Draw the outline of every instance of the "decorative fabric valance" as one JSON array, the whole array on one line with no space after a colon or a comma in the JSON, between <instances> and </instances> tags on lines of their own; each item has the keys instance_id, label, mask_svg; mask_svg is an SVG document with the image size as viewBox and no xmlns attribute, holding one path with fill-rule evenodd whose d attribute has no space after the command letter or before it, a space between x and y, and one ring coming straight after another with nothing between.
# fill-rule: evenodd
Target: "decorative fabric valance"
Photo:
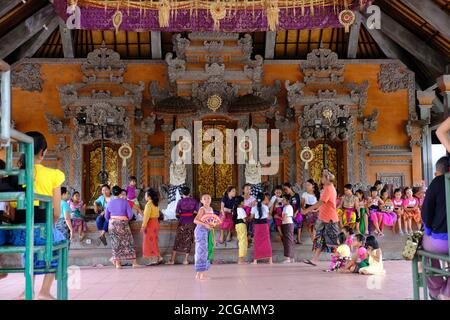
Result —
<instances>
[{"instance_id":1,"label":"decorative fabric valance","mask_svg":"<svg viewBox=\"0 0 450 320\"><path fill-rule=\"evenodd\" d=\"M165 31L169 32L202 31L246 32L326 28L333 27L333 28L345 26L341 13L357 10L370 4L372 0L284 0L274 1L265 0L243 1L233 0L224 1L216 0L163 0L157 1L145 0L54 0L55 11L65 20L70 29L106 30L127 31Z\"/></svg>"}]
</instances>

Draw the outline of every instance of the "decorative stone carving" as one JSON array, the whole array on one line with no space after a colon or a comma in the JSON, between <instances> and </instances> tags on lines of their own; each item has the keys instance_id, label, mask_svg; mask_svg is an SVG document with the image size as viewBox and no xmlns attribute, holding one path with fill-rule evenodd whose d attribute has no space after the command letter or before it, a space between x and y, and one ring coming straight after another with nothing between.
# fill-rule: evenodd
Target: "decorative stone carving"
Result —
<instances>
[{"instance_id":1,"label":"decorative stone carving","mask_svg":"<svg viewBox=\"0 0 450 320\"><path fill-rule=\"evenodd\" d=\"M184 184L186 180L186 165L183 163L175 164L177 163L172 163L170 166L170 184L174 186L176 186Z\"/></svg>"},{"instance_id":2,"label":"decorative stone carving","mask_svg":"<svg viewBox=\"0 0 450 320\"><path fill-rule=\"evenodd\" d=\"M343 82L344 64L339 62L337 54L331 50L323 48L323 43L321 43L320 48L312 50L307 56L307 59L305 63L302 67L302 70L305 76L303 81L306 83L316 83Z\"/></svg>"},{"instance_id":3,"label":"decorative stone carving","mask_svg":"<svg viewBox=\"0 0 450 320\"><path fill-rule=\"evenodd\" d=\"M11 73L11 84L13 87L17 87L27 91L33 92L35 91L42 92L42 87L43 81L41 77L40 69L40 65L36 63L23 62L19 64L14 67Z\"/></svg>"},{"instance_id":4,"label":"decorative stone carving","mask_svg":"<svg viewBox=\"0 0 450 320\"><path fill-rule=\"evenodd\" d=\"M172 38L173 48L177 56L177 58L184 60L186 57L185 53L187 49L190 45L190 40L185 38L182 38L181 34L176 34L172 36Z\"/></svg>"},{"instance_id":5,"label":"decorative stone carving","mask_svg":"<svg viewBox=\"0 0 450 320\"><path fill-rule=\"evenodd\" d=\"M353 116L351 116L349 106L339 106L331 102L324 101L314 105L305 106L302 116L299 117L300 133L301 139L309 141L310 140L322 139L327 132L329 140L339 140L344 141L348 139L349 124L353 123ZM342 126L339 121L340 118L346 118L345 126ZM327 111L331 113L331 117L327 119L324 115ZM321 126L316 126L316 120L322 121Z\"/></svg>"},{"instance_id":6,"label":"decorative stone carving","mask_svg":"<svg viewBox=\"0 0 450 320\"><path fill-rule=\"evenodd\" d=\"M360 153L359 157L360 157L359 161L360 171L360 180L362 183L366 183L366 157L367 149L371 147L371 142L369 138L368 134L376 131L377 127L377 120L379 113L379 109L374 109L372 113L368 116L364 118L360 118L360 123L358 127L361 133L361 140L359 141Z\"/></svg>"},{"instance_id":7,"label":"decorative stone carving","mask_svg":"<svg viewBox=\"0 0 450 320\"><path fill-rule=\"evenodd\" d=\"M379 180L384 184L391 184L396 188L403 187L405 184L405 174L403 173L377 173L377 180Z\"/></svg>"},{"instance_id":8,"label":"decorative stone carving","mask_svg":"<svg viewBox=\"0 0 450 320\"><path fill-rule=\"evenodd\" d=\"M155 124L156 116L155 114L151 114L153 115L147 117L141 122L140 131L145 134L148 135L153 135L155 132L156 125Z\"/></svg>"},{"instance_id":9,"label":"decorative stone carving","mask_svg":"<svg viewBox=\"0 0 450 320\"><path fill-rule=\"evenodd\" d=\"M389 63L387 64L381 64L380 68L380 72L378 75L378 81L379 87L382 92L395 92L401 89L407 89L408 87L409 77L408 73L402 68L400 64L396 63Z\"/></svg>"},{"instance_id":10,"label":"decorative stone carving","mask_svg":"<svg viewBox=\"0 0 450 320\"><path fill-rule=\"evenodd\" d=\"M253 184L251 185L261 184L262 170L261 166L259 162L255 163L247 163L245 166L245 175L246 183Z\"/></svg>"},{"instance_id":11,"label":"decorative stone carving","mask_svg":"<svg viewBox=\"0 0 450 320\"><path fill-rule=\"evenodd\" d=\"M48 132L53 135L67 133L68 130L62 120L52 115L51 113L45 112L44 115L47 121L48 127Z\"/></svg>"},{"instance_id":12,"label":"decorative stone carving","mask_svg":"<svg viewBox=\"0 0 450 320\"><path fill-rule=\"evenodd\" d=\"M189 34L189 39L192 40L203 40L212 41L216 40L231 41L235 41L239 39L239 33L225 32L220 32L207 31L203 32L193 32Z\"/></svg>"},{"instance_id":13,"label":"decorative stone carving","mask_svg":"<svg viewBox=\"0 0 450 320\"><path fill-rule=\"evenodd\" d=\"M238 95L239 89L238 85L234 84L229 84L220 77L214 76L210 78L203 84L198 84L197 82L192 85L192 98L196 101L201 105L200 113L211 113L211 111L208 107L207 103L209 98L214 95L218 95L222 100L222 104L219 110L223 112L227 112L228 108L232 102Z\"/></svg>"},{"instance_id":14,"label":"decorative stone carving","mask_svg":"<svg viewBox=\"0 0 450 320\"><path fill-rule=\"evenodd\" d=\"M259 84L262 80L263 74L263 66L264 60L262 56L258 55L256 55L254 60L255 61L251 60L244 66L244 72L247 77L251 80Z\"/></svg>"},{"instance_id":15,"label":"decorative stone carving","mask_svg":"<svg viewBox=\"0 0 450 320\"><path fill-rule=\"evenodd\" d=\"M292 129L293 123L288 119L277 112L275 114L275 128L279 129L281 131L282 135L282 140L280 144L282 150L286 150L290 148L294 145L294 142L290 139L289 134Z\"/></svg>"},{"instance_id":16,"label":"decorative stone carving","mask_svg":"<svg viewBox=\"0 0 450 320\"><path fill-rule=\"evenodd\" d=\"M238 45L243 53L244 55L242 58L242 60L249 60L253 50L252 38L250 34L245 34L244 37L238 40Z\"/></svg>"},{"instance_id":17,"label":"decorative stone carving","mask_svg":"<svg viewBox=\"0 0 450 320\"><path fill-rule=\"evenodd\" d=\"M81 70L85 76L84 75L83 81L87 83L102 81L121 83L123 82L123 75L126 69L126 66L124 62L120 60L120 55L111 49L107 48L103 40L101 47L89 53L86 60L81 65Z\"/></svg>"},{"instance_id":18,"label":"decorative stone carving","mask_svg":"<svg viewBox=\"0 0 450 320\"><path fill-rule=\"evenodd\" d=\"M179 58L178 57L174 59L172 53L167 53L165 60L167 64L168 68L168 72L169 82L173 84L176 80L180 79L185 72L186 70L186 61Z\"/></svg>"},{"instance_id":19,"label":"decorative stone carving","mask_svg":"<svg viewBox=\"0 0 450 320\"><path fill-rule=\"evenodd\" d=\"M213 53L222 51L224 44L223 40L216 41L214 40L210 40L208 41L204 41L204 46L206 51L209 52L213 52Z\"/></svg>"},{"instance_id":20,"label":"decorative stone carving","mask_svg":"<svg viewBox=\"0 0 450 320\"><path fill-rule=\"evenodd\" d=\"M297 97L303 97L304 95L303 89L306 85L304 83L296 82L291 85L289 80L285 80L285 87L287 91L287 97L289 105L292 106L296 103Z\"/></svg>"},{"instance_id":21,"label":"decorative stone carving","mask_svg":"<svg viewBox=\"0 0 450 320\"><path fill-rule=\"evenodd\" d=\"M426 133L424 132L429 124L429 119L419 120L418 121L416 117L410 115L410 118L406 126L406 131L408 135L410 138L410 143L411 149L414 145L415 146L421 147L423 143L423 135Z\"/></svg>"},{"instance_id":22,"label":"decorative stone carving","mask_svg":"<svg viewBox=\"0 0 450 320\"><path fill-rule=\"evenodd\" d=\"M212 64L206 64L205 67L205 72L208 77L222 77L223 79L225 72L225 66L224 64L220 64L214 63Z\"/></svg>"}]
</instances>

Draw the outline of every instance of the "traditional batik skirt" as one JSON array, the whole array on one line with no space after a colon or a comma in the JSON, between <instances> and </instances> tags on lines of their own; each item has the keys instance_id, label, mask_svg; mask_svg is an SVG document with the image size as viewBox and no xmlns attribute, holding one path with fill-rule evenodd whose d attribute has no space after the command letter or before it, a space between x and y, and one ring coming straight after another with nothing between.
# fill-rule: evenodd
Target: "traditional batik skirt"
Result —
<instances>
[{"instance_id":1,"label":"traditional batik skirt","mask_svg":"<svg viewBox=\"0 0 450 320\"><path fill-rule=\"evenodd\" d=\"M129 225L129 220L123 220L109 219L109 233L111 238L112 254L112 260L132 260L136 259L136 255L134 241Z\"/></svg>"},{"instance_id":2,"label":"traditional batik skirt","mask_svg":"<svg viewBox=\"0 0 450 320\"><path fill-rule=\"evenodd\" d=\"M224 212L224 213L221 217L223 222L222 223L220 226L222 230L224 230L231 231L234 227L234 225L232 217L232 212Z\"/></svg>"},{"instance_id":3,"label":"traditional batik skirt","mask_svg":"<svg viewBox=\"0 0 450 320\"><path fill-rule=\"evenodd\" d=\"M83 218L72 218L71 220L74 231L77 231L80 225L82 227L82 231L85 232L87 231L87 227L85 222Z\"/></svg>"},{"instance_id":4,"label":"traditional batik skirt","mask_svg":"<svg viewBox=\"0 0 450 320\"><path fill-rule=\"evenodd\" d=\"M417 223L421 223L422 219L421 218L421 213L420 209L417 208L417 209L405 211L405 213L404 215L408 218L410 218Z\"/></svg>"},{"instance_id":5,"label":"traditional batik skirt","mask_svg":"<svg viewBox=\"0 0 450 320\"><path fill-rule=\"evenodd\" d=\"M354 208L343 208L343 210L341 212L341 220L343 225L345 226L349 226L354 229L356 225L357 220L357 216L356 211Z\"/></svg>"},{"instance_id":6,"label":"traditional batik skirt","mask_svg":"<svg viewBox=\"0 0 450 320\"><path fill-rule=\"evenodd\" d=\"M383 225L384 213L377 208L369 208L370 218L371 221L378 221L378 223L381 227Z\"/></svg>"},{"instance_id":7,"label":"traditional batik skirt","mask_svg":"<svg viewBox=\"0 0 450 320\"><path fill-rule=\"evenodd\" d=\"M173 250L177 252L182 253L188 254L191 252L192 244L194 240L194 232L196 225L193 223L183 224L179 223L177 229L174 247Z\"/></svg>"},{"instance_id":8,"label":"traditional batik skirt","mask_svg":"<svg viewBox=\"0 0 450 320\"><path fill-rule=\"evenodd\" d=\"M271 245L270 232L268 223L263 223L261 224L255 223L254 228L254 259L263 259L272 257L272 249Z\"/></svg>"},{"instance_id":9,"label":"traditional batik skirt","mask_svg":"<svg viewBox=\"0 0 450 320\"><path fill-rule=\"evenodd\" d=\"M318 249L322 252L326 252L331 253L335 252L337 245L337 240L339 232L339 228L337 223L333 222L326 223L320 220L318 220L315 227L316 231L315 237L313 241L313 251Z\"/></svg>"},{"instance_id":10,"label":"traditional batik skirt","mask_svg":"<svg viewBox=\"0 0 450 320\"><path fill-rule=\"evenodd\" d=\"M14 246L26 246L26 230L10 230L10 243ZM46 239L45 235L41 233L40 229L36 227L43 224L35 224L34 235L34 246L46 246ZM53 244L58 244L66 240L63 234L55 227L52 228L53 238ZM34 255L34 269L41 269L46 267L46 261L38 259L39 258L37 252ZM50 268L57 268L58 264L58 260L56 259L51 261ZM48 272L34 271L34 275L45 274ZM22 266L25 267L25 255L22 255ZM57 251L53 251L53 257L58 257Z\"/></svg>"},{"instance_id":11,"label":"traditional batik skirt","mask_svg":"<svg viewBox=\"0 0 450 320\"><path fill-rule=\"evenodd\" d=\"M64 236L66 240L69 240L70 236L70 232L68 227L64 218L59 218L56 223L55 226L56 229Z\"/></svg>"},{"instance_id":12,"label":"traditional batik skirt","mask_svg":"<svg viewBox=\"0 0 450 320\"><path fill-rule=\"evenodd\" d=\"M159 222L157 217L149 219L144 233L142 251L143 249L143 257L160 257L160 252L158 244Z\"/></svg>"},{"instance_id":13,"label":"traditional batik skirt","mask_svg":"<svg viewBox=\"0 0 450 320\"><path fill-rule=\"evenodd\" d=\"M210 263L208 259L208 244L209 230L205 227L201 225L197 225L194 232L195 236L195 272L204 272L208 270L210 266Z\"/></svg>"}]
</instances>

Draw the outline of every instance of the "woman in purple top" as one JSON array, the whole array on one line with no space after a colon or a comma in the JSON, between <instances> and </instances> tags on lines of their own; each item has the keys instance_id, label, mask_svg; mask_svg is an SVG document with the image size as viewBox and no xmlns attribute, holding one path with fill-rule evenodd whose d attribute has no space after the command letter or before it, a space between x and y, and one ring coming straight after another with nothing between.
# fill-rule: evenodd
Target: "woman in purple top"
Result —
<instances>
[{"instance_id":1,"label":"woman in purple top","mask_svg":"<svg viewBox=\"0 0 450 320\"><path fill-rule=\"evenodd\" d=\"M176 213L179 219L179 223L177 229L174 247L173 250L171 260L165 264L173 265L175 262L176 254L180 253L184 254L184 258L183 265L189 265L188 258L191 251L192 245L194 238L194 234L195 226L194 222L195 216L199 209L199 204L197 200L189 196L190 194L190 189L186 186L181 189L182 198L178 201L176 209Z\"/></svg>"},{"instance_id":2,"label":"woman in purple top","mask_svg":"<svg viewBox=\"0 0 450 320\"><path fill-rule=\"evenodd\" d=\"M112 259L117 269L121 269L121 261L126 260L131 260L133 267L138 267L136 259L136 255L134 241L129 225L129 220L133 219L133 213L126 199L120 198L122 190L119 186L114 186L112 190L113 198L108 204L105 211L105 217L109 222L109 233L111 238L112 254Z\"/></svg>"}]
</instances>

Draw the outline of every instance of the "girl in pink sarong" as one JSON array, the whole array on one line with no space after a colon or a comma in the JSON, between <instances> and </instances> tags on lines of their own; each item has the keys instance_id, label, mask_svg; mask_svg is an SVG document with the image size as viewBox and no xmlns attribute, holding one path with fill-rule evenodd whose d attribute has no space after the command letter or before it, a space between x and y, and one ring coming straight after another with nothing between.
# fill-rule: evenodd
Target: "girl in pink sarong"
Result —
<instances>
[{"instance_id":1,"label":"girl in pink sarong","mask_svg":"<svg viewBox=\"0 0 450 320\"><path fill-rule=\"evenodd\" d=\"M269 259L269 264L272 264L272 249L271 244L269 223L268 222L270 217L269 214L269 209L268 205L270 201L270 195L268 194L259 193L257 197L257 205L252 208L251 213L254 220L254 257L253 264L257 264L257 261L263 259Z\"/></svg>"},{"instance_id":2,"label":"girl in pink sarong","mask_svg":"<svg viewBox=\"0 0 450 320\"><path fill-rule=\"evenodd\" d=\"M395 227L394 226L397 220L397 216L394 212L394 205L392 201L389 197L389 193L386 189L382 189L381 192L381 198L384 204L381 206L381 210L383 213L383 226Z\"/></svg>"},{"instance_id":3,"label":"girl in pink sarong","mask_svg":"<svg viewBox=\"0 0 450 320\"><path fill-rule=\"evenodd\" d=\"M275 225L276 228L281 238L282 238L282 232L281 228L282 222L282 213L283 209L282 198L282 188L281 186L277 186L274 190L274 194L271 198L269 205L270 209L270 213L271 217L273 217Z\"/></svg>"},{"instance_id":4,"label":"girl in pink sarong","mask_svg":"<svg viewBox=\"0 0 450 320\"><path fill-rule=\"evenodd\" d=\"M375 229L374 233L379 236L384 236L383 232L381 231L383 227L383 221L384 215L380 208L384 203L378 195L378 191L376 187L371 187L370 190L371 195L368 199L367 202L367 206L368 206L367 210L370 214L370 218Z\"/></svg>"}]
</instances>

